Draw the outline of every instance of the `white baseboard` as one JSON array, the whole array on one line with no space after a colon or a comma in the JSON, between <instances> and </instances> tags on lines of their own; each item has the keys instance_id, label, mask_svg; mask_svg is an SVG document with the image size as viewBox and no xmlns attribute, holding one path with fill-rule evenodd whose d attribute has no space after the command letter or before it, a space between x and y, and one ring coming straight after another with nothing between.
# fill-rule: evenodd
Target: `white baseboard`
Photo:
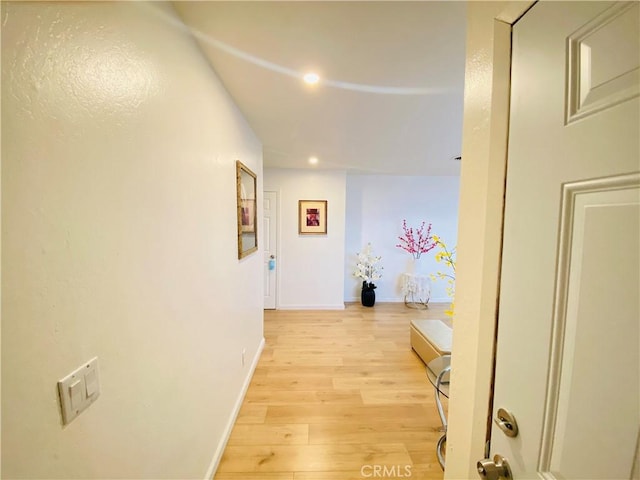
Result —
<instances>
[{"instance_id":1,"label":"white baseboard","mask_svg":"<svg viewBox=\"0 0 640 480\"><path fill-rule=\"evenodd\" d=\"M404 300L401 298L395 297L391 297L385 298L378 296L376 296L376 303L402 303ZM356 297L355 296L350 298L345 298L345 302L351 303L355 302L359 302L361 301L361 297L360 296Z\"/></svg>"},{"instance_id":2,"label":"white baseboard","mask_svg":"<svg viewBox=\"0 0 640 480\"><path fill-rule=\"evenodd\" d=\"M265 339L262 338L257 351L250 366L247 376L244 382L240 393L237 399L222 437L219 443L209 467L207 470L204 480L211 480L217 469L223 454L238 415L258 362L265 345Z\"/></svg>"},{"instance_id":3,"label":"white baseboard","mask_svg":"<svg viewBox=\"0 0 640 480\"><path fill-rule=\"evenodd\" d=\"M438 303L449 304L451 303L451 299L448 297L441 297L439 298L431 298L429 302L430 303Z\"/></svg>"},{"instance_id":4,"label":"white baseboard","mask_svg":"<svg viewBox=\"0 0 640 480\"><path fill-rule=\"evenodd\" d=\"M340 304L334 305L278 305L276 309L283 310L344 310L345 308L344 303Z\"/></svg>"},{"instance_id":5,"label":"white baseboard","mask_svg":"<svg viewBox=\"0 0 640 480\"><path fill-rule=\"evenodd\" d=\"M395 297L388 298L384 298L376 297L376 303L403 303L405 299L401 298ZM439 298L431 298L428 303L444 303L449 304L451 303L451 299L447 297L443 297ZM353 297L349 298L345 298L345 302L349 303L352 302L360 302L362 298L358 297Z\"/></svg>"}]
</instances>

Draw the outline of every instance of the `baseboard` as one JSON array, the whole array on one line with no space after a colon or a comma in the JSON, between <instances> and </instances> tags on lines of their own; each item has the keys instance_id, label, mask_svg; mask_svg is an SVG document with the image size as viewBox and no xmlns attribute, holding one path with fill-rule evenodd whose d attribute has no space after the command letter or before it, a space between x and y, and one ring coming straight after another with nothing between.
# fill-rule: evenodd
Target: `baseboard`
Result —
<instances>
[{"instance_id":1,"label":"baseboard","mask_svg":"<svg viewBox=\"0 0 640 480\"><path fill-rule=\"evenodd\" d=\"M403 303L404 299L399 297L381 298L377 296L376 299L376 303ZM443 303L450 304L452 300L448 297L442 297L438 298L431 298L428 303ZM346 303L358 302L362 301L360 297L353 297L349 298L344 298Z\"/></svg>"},{"instance_id":2,"label":"baseboard","mask_svg":"<svg viewBox=\"0 0 640 480\"><path fill-rule=\"evenodd\" d=\"M206 474L204 480L211 480L217 469L223 454L238 415L258 362L265 345L265 339L262 338L257 351L250 366L249 370L242 387L240 394L237 399L226 427Z\"/></svg>"},{"instance_id":3,"label":"baseboard","mask_svg":"<svg viewBox=\"0 0 640 480\"><path fill-rule=\"evenodd\" d=\"M376 303L402 303L404 299L397 297L388 297L384 298L379 296L380 295L376 295ZM350 303L361 302L361 297L359 296L357 297L345 298L345 303Z\"/></svg>"},{"instance_id":4,"label":"baseboard","mask_svg":"<svg viewBox=\"0 0 640 480\"><path fill-rule=\"evenodd\" d=\"M344 310L345 308L344 303L336 305L278 305L277 308L279 310Z\"/></svg>"},{"instance_id":5,"label":"baseboard","mask_svg":"<svg viewBox=\"0 0 640 480\"><path fill-rule=\"evenodd\" d=\"M448 297L442 297L438 298L431 298L429 302L430 303L439 303L450 304L452 300Z\"/></svg>"}]
</instances>

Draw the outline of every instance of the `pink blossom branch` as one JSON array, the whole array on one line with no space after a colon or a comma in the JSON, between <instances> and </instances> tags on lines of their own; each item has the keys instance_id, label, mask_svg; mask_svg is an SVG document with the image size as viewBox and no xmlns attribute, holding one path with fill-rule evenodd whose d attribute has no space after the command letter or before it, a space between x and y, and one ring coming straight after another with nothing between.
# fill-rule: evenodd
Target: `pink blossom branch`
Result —
<instances>
[{"instance_id":1,"label":"pink blossom branch","mask_svg":"<svg viewBox=\"0 0 640 480\"><path fill-rule=\"evenodd\" d=\"M423 222L414 234L414 229L411 227L407 228L406 220L403 220L402 227L403 225L404 236L399 236L400 243L395 246L409 252L415 259L420 258L421 254L428 252L436 246L431 235L431 231L432 225L429 223L425 233L425 226L426 222Z\"/></svg>"}]
</instances>

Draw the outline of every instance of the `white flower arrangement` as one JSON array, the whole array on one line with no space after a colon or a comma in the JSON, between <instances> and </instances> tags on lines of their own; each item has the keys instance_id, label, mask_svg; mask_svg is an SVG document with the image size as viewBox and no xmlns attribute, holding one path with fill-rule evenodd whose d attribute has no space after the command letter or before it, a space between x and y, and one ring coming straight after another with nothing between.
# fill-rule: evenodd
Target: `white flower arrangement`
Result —
<instances>
[{"instance_id":1,"label":"white flower arrangement","mask_svg":"<svg viewBox=\"0 0 640 480\"><path fill-rule=\"evenodd\" d=\"M364 250L357 254L358 260L354 274L354 276L363 279L363 288L367 288L371 289L376 288L372 281L379 280L382 276L381 270L382 272L383 268L381 264L381 256L377 256L373 255L373 250L370 242L368 243Z\"/></svg>"}]
</instances>

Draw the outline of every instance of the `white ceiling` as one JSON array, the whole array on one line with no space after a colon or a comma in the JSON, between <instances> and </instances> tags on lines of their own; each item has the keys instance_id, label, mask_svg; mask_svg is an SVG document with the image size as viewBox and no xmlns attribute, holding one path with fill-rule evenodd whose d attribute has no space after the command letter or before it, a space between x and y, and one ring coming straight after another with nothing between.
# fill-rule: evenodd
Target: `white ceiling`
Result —
<instances>
[{"instance_id":1,"label":"white ceiling","mask_svg":"<svg viewBox=\"0 0 640 480\"><path fill-rule=\"evenodd\" d=\"M416 2L239 2L199 1L174 3L176 10L192 31L211 64L263 144L265 167L303 168L344 168L354 172L407 175L459 175L460 164L451 158L461 154L466 8L465 2L420 1ZM320 83L314 86L306 85L301 78L308 70L320 74ZM310 155L319 158L318 167L308 165Z\"/></svg>"}]
</instances>

